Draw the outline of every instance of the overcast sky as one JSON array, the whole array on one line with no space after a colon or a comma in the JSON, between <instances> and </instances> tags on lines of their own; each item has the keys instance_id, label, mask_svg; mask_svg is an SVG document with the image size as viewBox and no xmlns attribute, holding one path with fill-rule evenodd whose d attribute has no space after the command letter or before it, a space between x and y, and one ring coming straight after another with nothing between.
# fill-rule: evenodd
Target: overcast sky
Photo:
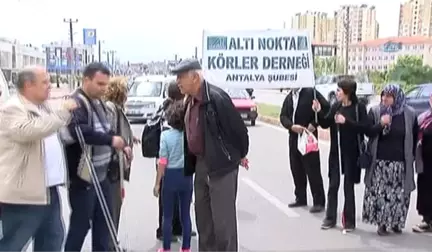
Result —
<instances>
[{"instance_id":1,"label":"overcast sky","mask_svg":"<svg viewBox=\"0 0 432 252\"><path fill-rule=\"evenodd\" d=\"M175 54L185 58L193 55L195 46L200 47L203 29L212 30L222 30L282 28L285 20L288 27L291 23L291 18L294 13L308 10L317 11L322 11L331 13L342 4L374 4L377 8L377 18L380 25L380 37L397 36L399 5L402 0L296 0L268 0L262 1L238 0L125 0L0 0L0 37L18 39L23 42L39 45L53 41L68 40L68 25L62 22L64 18L76 18L80 21L74 25L75 33L75 40L82 43L83 37L82 28L97 28L97 38L105 41L103 48L116 50L122 61L129 60L133 62L147 62L153 60L173 59Z\"/></svg>"}]
</instances>

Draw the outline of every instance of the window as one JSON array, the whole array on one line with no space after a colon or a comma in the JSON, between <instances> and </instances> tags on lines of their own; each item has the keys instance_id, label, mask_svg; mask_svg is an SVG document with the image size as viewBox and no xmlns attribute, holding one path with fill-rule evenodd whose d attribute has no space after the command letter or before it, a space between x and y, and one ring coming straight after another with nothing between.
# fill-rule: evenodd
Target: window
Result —
<instances>
[{"instance_id":1,"label":"window","mask_svg":"<svg viewBox=\"0 0 432 252\"><path fill-rule=\"evenodd\" d=\"M422 89L419 97L426 98L430 97L430 96L432 93L432 85L427 85L422 88L424 89Z\"/></svg>"},{"instance_id":2,"label":"window","mask_svg":"<svg viewBox=\"0 0 432 252\"><path fill-rule=\"evenodd\" d=\"M406 97L409 98L415 98L417 97L420 90L421 90L420 88L416 88L412 90L407 93Z\"/></svg>"},{"instance_id":3,"label":"window","mask_svg":"<svg viewBox=\"0 0 432 252\"><path fill-rule=\"evenodd\" d=\"M132 86L129 92L128 96L149 97L158 97L161 95L162 89L162 82L150 82L144 81L146 82L135 82Z\"/></svg>"}]
</instances>

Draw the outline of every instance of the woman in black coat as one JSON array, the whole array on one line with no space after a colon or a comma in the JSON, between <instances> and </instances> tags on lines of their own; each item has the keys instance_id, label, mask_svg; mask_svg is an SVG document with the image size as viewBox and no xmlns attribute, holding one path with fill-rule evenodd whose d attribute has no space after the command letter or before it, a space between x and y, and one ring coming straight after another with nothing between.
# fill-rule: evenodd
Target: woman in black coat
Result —
<instances>
[{"instance_id":1,"label":"woman in black coat","mask_svg":"<svg viewBox=\"0 0 432 252\"><path fill-rule=\"evenodd\" d=\"M355 81L347 79L338 82L337 97L338 102L332 105L330 111L326 114L323 113L318 102L314 100L313 109L318 112L318 117L319 125L323 128L330 128L330 132L331 142L328 167L329 171L329 183L326 216L321 227L323 229L329 229L336 226L337 214L338 190L339 190L341 174L345 175L343 184L345 200L342 218L342 222L344 229L348 232L352 231L356 228L355 215L355 202L354 185L360 182L361 169L357 163L360 154L360 144L364 138L364 133L367 131L369 123L365 104L359 103L356 94L356 89L357 85ZM339 157L339 150L341 154Z\"/></svg>"}]
</instances>

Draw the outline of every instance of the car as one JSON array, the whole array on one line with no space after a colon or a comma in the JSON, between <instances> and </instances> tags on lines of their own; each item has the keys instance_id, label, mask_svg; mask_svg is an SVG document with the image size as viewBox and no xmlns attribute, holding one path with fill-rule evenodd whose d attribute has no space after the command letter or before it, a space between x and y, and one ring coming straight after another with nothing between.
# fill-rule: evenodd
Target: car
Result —
<instances>
[{"instance_id":1,"label":"car","mask_svg":"<svg viewBox=\"0 0 432 252\"><path fill-rule=\"evenodd\" d=\"M132 83L128 92L128 96L125 105L126 116L130 121L145 122L149 119L152 118L165 99L167 95L167 89L169 82L173 80L173 77L167 77L163 75L144 75L135 78Z\"/></svg>"},{"instance_id":2,"label":"car","mask_svg":"<svg viewBox=\"0 0 432 252\"><path fill-rule=\"evenodd\" d=\"M413 107L417 115L418 115L427 110L431 107L429 103L431 94L432 94L432 83L425 83L427 84L423 84L417 85L411 90L406 94L406 103L412 107Z\"/></svg>"},{"instance_id":3,"label":"car","mask_svg":"<svg viewBox=\"0 0 432 252\"><path fill-rule=\"evenodd\" d=\"M257 107L255 101L252 99L256 98L254 96L250 96L248 92L244 89L226 89L227 94L231 97L232 102L244 121L250 121L251 125L251 126L255 126L257 117L258 117Z\"/></svg>"},{"instance_id":4,"label":"car","mask_svg":"<svg viewBox=\"0 0 432 252\"><path fill-rule=\"evenodd\" d=\"M369 104L369 99L375 95L373 84L368 79L366 75L327 75L316 78L315 83L315 87L317 91L319 91L332 105L336 101L336 97L337 83L343 78L351 78L355 80L357 84L357 88L356 93L359 99L366 104Z\"/></svg>"}]
</instances>

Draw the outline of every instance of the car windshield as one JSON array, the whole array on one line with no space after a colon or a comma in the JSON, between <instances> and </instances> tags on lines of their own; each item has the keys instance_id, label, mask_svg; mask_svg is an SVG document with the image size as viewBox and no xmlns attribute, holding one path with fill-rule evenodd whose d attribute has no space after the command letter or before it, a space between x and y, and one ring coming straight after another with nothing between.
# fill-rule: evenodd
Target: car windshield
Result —
<instances>
[{"instance_id":1,"label":"car windshield","mask_svg":"<svg viewBox=\"0 0 432 252\"><path fill-rule=\"evenodd\" d=\"M162 82L157 82L139 81L135 81L132 85L129 91L128 96L143 97L158 97L161 95L162 89Z\"/></svg>"},{"instance_id":2,"label":"car windshield","mask_svg":"<svg viewBox=\"0 0 432 252\"><path fill-rule=\"evenodd\" d=\"M339 75L333 76L329 75L331 76L321 76L315 79L318 84L330 84L339 82L341 79L345 78L349 78L353 79L358 83L367 83L369 82L368 77L367 75Z\"/></svg>"},{"instance_id":3,"label":"car windshield","mask_svg":"<svg viewBox=\"0 0 432 252\"><path fill-rule=\"evenodd\" d=\"M225 90L232 99L250 99L250 97L246 90L244 89L227 89Z\"/></svg>"}]
</instances>

